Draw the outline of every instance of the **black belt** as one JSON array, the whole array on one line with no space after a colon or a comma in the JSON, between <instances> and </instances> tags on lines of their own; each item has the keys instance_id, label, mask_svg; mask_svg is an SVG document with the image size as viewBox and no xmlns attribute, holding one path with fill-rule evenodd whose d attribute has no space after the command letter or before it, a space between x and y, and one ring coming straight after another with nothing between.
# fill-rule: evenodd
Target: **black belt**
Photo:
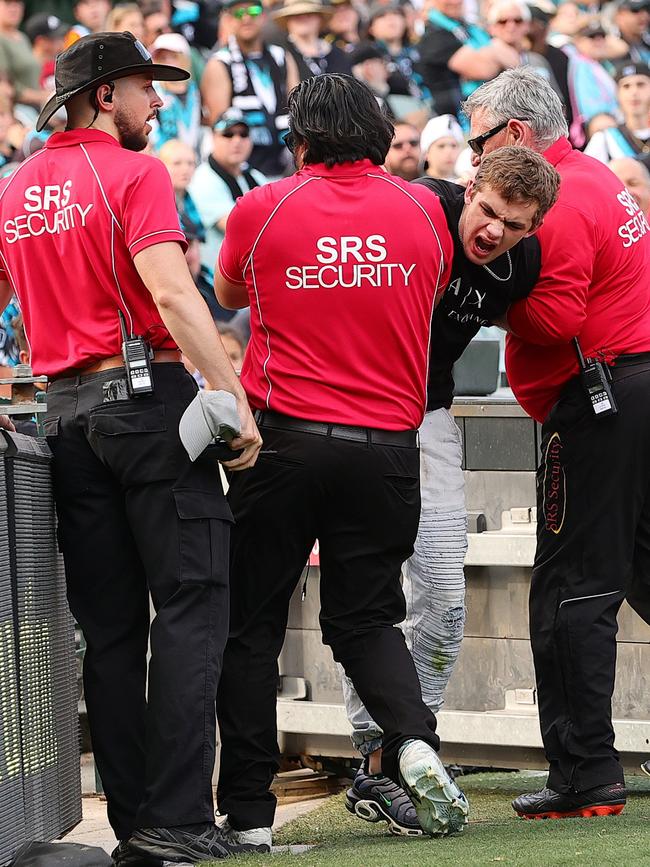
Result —
<instances>
[{"instance_id":1,"label":"black belt","mask_svg":"<svg viewBox=\"0 0 650 867\"><path fill-rule=\"evenodd\" d=\"M418 443L418 430L411 430L393 431L314 421L289 416L273 411L266 411L256 410L254 416L258 426L283 430L290 430L330 437L349 441L401 447L416 447Z\"/></svg>"},{"instance_id":2,"label":"black belt","mask_svg":"<svg viewBox=\"0 0 650 867\"><path fill-rule=\"evenodd\" d=\"M615 368L619 366L650 363L650 352L641 352L643 353L627 354L620 355L615 358L610 366L611 367Z\"/></svg>"}]
</instances>

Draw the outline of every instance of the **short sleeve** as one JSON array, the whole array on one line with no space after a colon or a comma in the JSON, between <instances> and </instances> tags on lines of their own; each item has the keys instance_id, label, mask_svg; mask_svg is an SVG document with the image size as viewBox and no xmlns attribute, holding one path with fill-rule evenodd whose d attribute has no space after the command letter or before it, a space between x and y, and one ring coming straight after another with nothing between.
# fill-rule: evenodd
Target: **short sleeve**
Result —
<instances>
[{"instance_id":1,"label":"short sleeve","mask_svg":"<svg viewBox=\"0 0 650 867\"><path fill-rule=\"evenodd\" d=\"M463 47L463 43L455 36L450 32L436 28L431 28L426 30L418 47L421 64L428 66L441 66L446 67L450 59L459 49Z\"/></svg>"},{"instance_id":2,"label":"short sleeve","mask_svg":"<svg viewBox=\"0 0 650 867\"><path fill-rule=\"evenodd\" d=\"M184 233L181 229L170 177L165 165L155 158L145 158L138 166L138 175L128 183L123 207L120 216L126 244L131 257L150 246L166 242L179 242L185 251L187 244Z\"/></svg>"},{"instance_id":3,"label":"short sleeve","mask_svg":"<svg viewBox=\"0 0 650 867\"><path fill-rule=\"evenodd\" d=\"M221 273L228 282L235 284L245 284L244 274L248 258L252 249L253 240L251 236L251 229L259 220L255 221L249 217L252 198L249 194L238 199L228 218L224 240L219 251L218 266Z\"/></svg>"}]
</instances>

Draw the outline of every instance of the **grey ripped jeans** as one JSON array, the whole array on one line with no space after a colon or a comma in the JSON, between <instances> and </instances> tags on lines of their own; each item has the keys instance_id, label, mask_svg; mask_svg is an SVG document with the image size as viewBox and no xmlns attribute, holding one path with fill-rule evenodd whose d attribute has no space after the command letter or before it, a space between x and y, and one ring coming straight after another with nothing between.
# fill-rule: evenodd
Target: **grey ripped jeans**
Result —
<instances>
[{"instance_id":1,"label":"grey ripped jeans","mask_svg":"<svg viewBox=\"0 0 650 867\"><path fill-rule=\"evenodd\" d=\"M423 700L435 714L441 708L444 692L460 650L465 618L465 584L463 567L467 544L467 517L465 505L463 472L461 468L462 450L460 432L449 411L442 408L426 414L420 429L421 493L421 516L414 552L403 567L403 586L407 607L406 618L402 625L407 644L413 656L421 686ZM365 756L381 747L382 732L363 705L352 684L341 669L343 691L347 715L353 728L352 743Z\"/></svg>"}]
</instances>

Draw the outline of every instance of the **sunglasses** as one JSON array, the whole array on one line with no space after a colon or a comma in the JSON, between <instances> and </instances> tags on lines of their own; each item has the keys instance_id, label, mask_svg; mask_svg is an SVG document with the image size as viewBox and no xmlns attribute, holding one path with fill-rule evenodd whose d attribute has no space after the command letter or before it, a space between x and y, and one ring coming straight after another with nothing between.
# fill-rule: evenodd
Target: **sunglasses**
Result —
<instances>
[{"instance_id":1,"label":"sunglasses","mask_svg":"<svg viewBox=\"0 0 650 867\"><path fill-rule=\"evenodd\" d=\"M482 134L468 140L467 144L474 153L479 156L482 156L484 151L484 146L489 139L500 132L507 127L509 120L507 120L486 131ZM512 118L513 120L528 121L528 118Z\"/></svg>"},{"instance_id":2,"label":"sunglasses","mask_svg":"<svg viewBox=\"0 0 650 867\"><path fill-rule=\"evenodd\" d=\"M231 13L234 18L241 20L246 16L253 17L259 17L263 12L263 7L260 5L251 5L249 6L241 7L231 10Z\"/></svg>"},{"instance_id":3,"label":"sunglasses","mask_svg":"<svg viewBox=\"0 0 650 867\"><path fill-rule=\"evenodd\" d=\"M230 139L236 137L243 139L249 138L250 132L248 129L237 131L231 129L227 129L220 134L225 138Z\"/></svg>"},{"instance_id":4,"label":"sunglasses","mask_svg":"<svg viewBox=\"0 0 650 867\"><path fill-rule=\"evenodd\" d=\"M408 140L400 142L393 142L391 146L394 149L400 151L404 148L408 146L412 148L419 148L420 143L418 139Z\"/></svg>"},{"instance_id":5,"label":"sunglasses","mask_svg":"<svg viewBox=\"0 0 650 867\"><path fill-rule=\"evenodd\" d=\"M504 25L508 23L512 23L518 25L524 23L524 19L520 17L511 17L509 18L499 19L495 21L495 24Z\"/></svg>"}]
</instances>

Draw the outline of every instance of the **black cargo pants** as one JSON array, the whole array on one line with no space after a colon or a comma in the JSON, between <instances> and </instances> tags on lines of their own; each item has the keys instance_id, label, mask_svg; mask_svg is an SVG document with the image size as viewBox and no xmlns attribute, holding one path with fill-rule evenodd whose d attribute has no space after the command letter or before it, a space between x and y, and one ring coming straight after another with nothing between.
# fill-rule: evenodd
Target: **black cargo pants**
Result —
<instances>
[{"instance_id":1,"label":"black cargo pants","mask_svg":"<svg viewBox=\"0 0 650 867\"><path fill-rule=\"evenodd\" d=\"M614 743L611 702L615 682L617 613L625 597L646 622L650 622L650 355L622 357L613 369L613 389L619 410L617 416L595 418L578 379L571 382L543 425L542 461L538 470L538 534L530 597L530 628L537 683L541 728L546 755L550 765L548 786L557 792L568 793L624 780Z\"/></svg>"},{"instance_id":2,"label":"black cargo pants","mask_svg":"<svg viewBox=\"0 0 650 867\"><path fill-rule=\"evenodd\" d=\"M399 748L407 738L423 739L437 749L436 718L422 701L418 676L398 625L405 617L405 602L400 582L401 565L412 553L420 515L419 451L414 438L411 447L355 441L276 427L263 418L258 423L265 443L254 469L233 476L228 496L236 520L231 543L231 625L217 701L221 743L218 807L236 830L272 826L276 800L269 789L279 761L276 719L279 656L285 636L289 602L317 537L320 545L321 591L320 621L323 639L352 680L362 700L383 731L383 770L397 781Z\"/></svg>"},{"instance_id":3,"label":"black cargo pants","mask_svg":"<svg viewBox=\"0 0 650 867\"><path fill-rule=\"evenodd\" d=\"M109 821L118 839L128 838L134 828L208 822L214 819L211 783L215 745L215 698L228 620L228 548L231 513L224 497L217 465L200 460L191 465L178 436L178 420L196 392L196 385L180 363L153 364L155 395L104 402L123 372L119 369L52 382L48 390L47 436L53 455L53 472L61 548L64 555L70 608L85 634L84 687L94 754L107 796ZM149 593L156 612L150 631ZM147 685L147 642L152 646Z\"/></svg>"}]
</instances>

